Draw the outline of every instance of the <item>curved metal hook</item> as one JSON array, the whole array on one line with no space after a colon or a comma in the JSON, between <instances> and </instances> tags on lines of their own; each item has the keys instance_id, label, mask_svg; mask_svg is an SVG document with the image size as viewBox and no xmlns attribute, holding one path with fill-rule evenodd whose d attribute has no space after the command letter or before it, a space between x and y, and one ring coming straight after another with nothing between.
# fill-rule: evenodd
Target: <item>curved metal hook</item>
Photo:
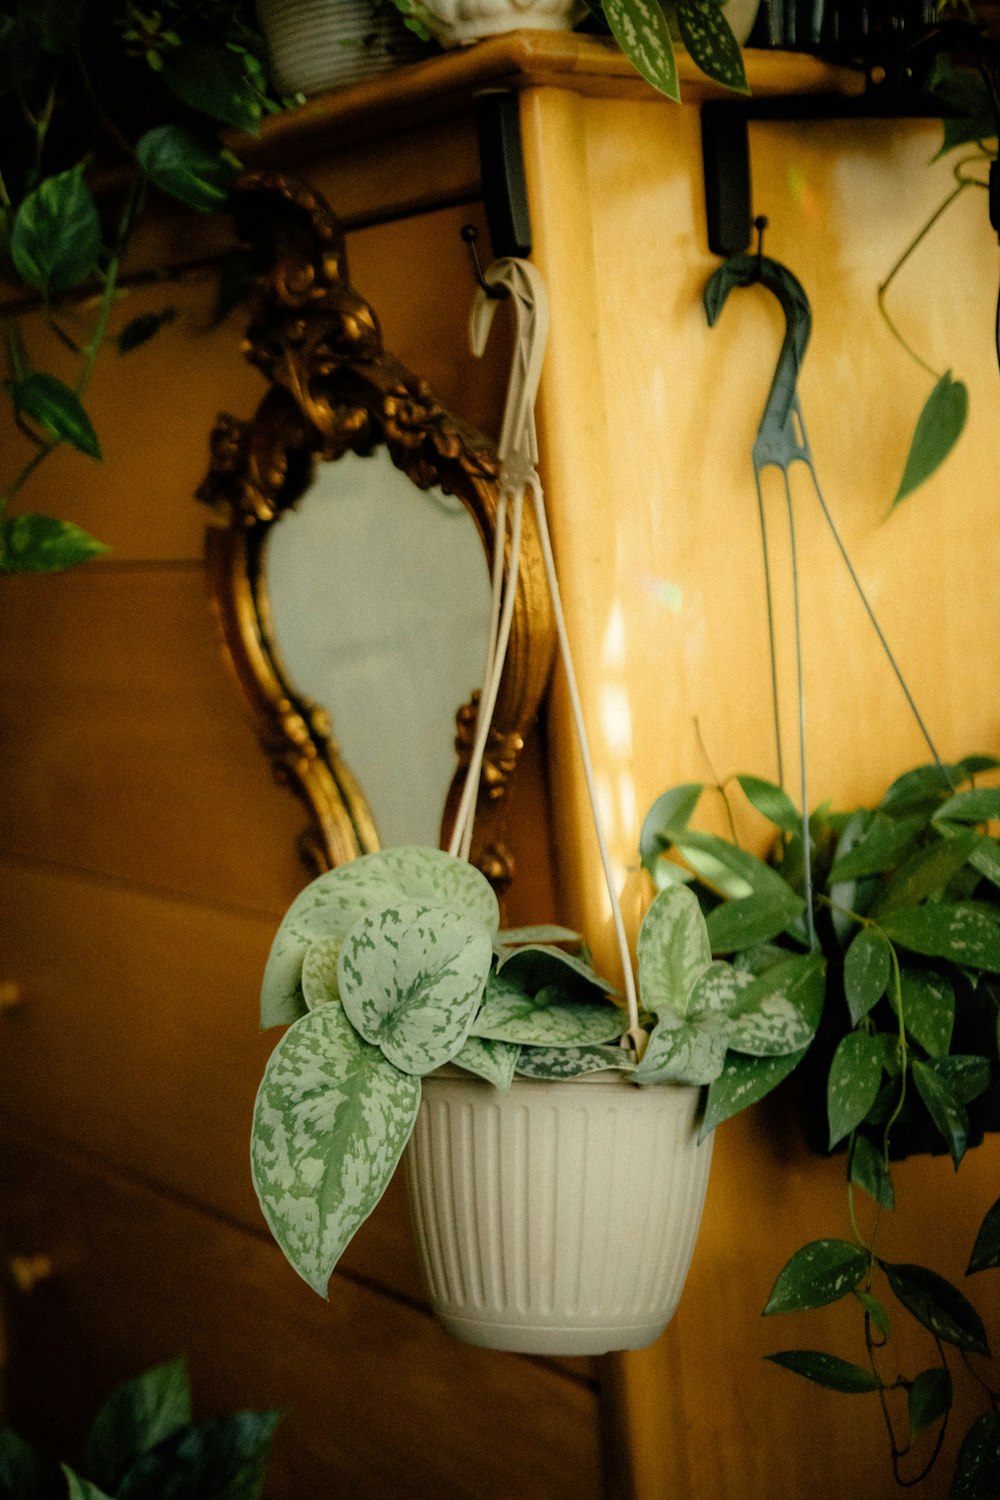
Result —
<instances>
[{"instance_id":1,"label":"curved metal hook","mask_svg":"<svg viewBox=\"0 0 1000 1500\"><path fill-rule=\"evenodd\" d=\"M490 288L503 289L514 305L517 333L498 448L503 461L502 480L511 489L523 486L534 472L538 456L534 417L534 409L548 333L548 300L544 282L536 269L528 262L513 257L494 261L485 273L486 287L476 291L470 318L470 344L473 354L479 357L484 353L498 304L497 298L490 295Z\"/></svg>"},{"instance_id":2,"label":"curved metal hook","mask_svg":"<svg viewBox=\"0 0 1000 1500\"><path fill-rule=\"evenodd\" d=\"M761 283L777 298L785 316L785 334L754 445L754 462L759 469L770 463L785 469L796 457L812 463L797 398L797 381L811 329L811 309L806 293L797 278L782 264L762 255L741 254L729 258L715 271L706 286L703 301L709 325L714 327L731 290Z\"/></svg>"}]
</instances>

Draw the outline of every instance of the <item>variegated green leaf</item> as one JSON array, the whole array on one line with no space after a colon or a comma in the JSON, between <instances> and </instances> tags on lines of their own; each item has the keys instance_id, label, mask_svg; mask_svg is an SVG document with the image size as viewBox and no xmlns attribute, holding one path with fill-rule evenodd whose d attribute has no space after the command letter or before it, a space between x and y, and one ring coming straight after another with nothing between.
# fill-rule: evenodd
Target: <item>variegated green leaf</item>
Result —
<instances>
[{"instance_id":1,"label":"variegated green leaf","mask_svg":"<svg viewBox=\"0 0 1000 1500\"><path fill-rule=\"evenodd\" d=\"M670 886L659 893L648 910L640 928L637 950L639 985L643 1004L650 1013L660 1016L667 1009L682 1018L692 1013L691 992L695 983L711 964L711 952L705 920L695 894L683 886Z\"/></svg>"},{"instance_id":2,"label":"variegated green leaf","mask_svg":"<svg viewBox=\"0 0 1000 1500\"><path fill-rule=\"evenodd\" d=\"M491 975L485 997L472 1029L474 1036L519 1043L526 1046L563 1047L609 1042L621 1035L627 1024L624 1016L614 1005L567 1001L559 998L556 990L542 990L534 998L498 975Z\"/></svg>"},{"instance_id":3,"label":"variegated green leaf","mask_svg":"<svg viewBox=\"0 0 1000 1500\"><path fill-rule=\"evenodd\" d=\"M325 938L315 940L307 951L302 970L302 994L306 1006L310 1011L320 1005L340 1000L337 966L342 945L342 938Z\"/></svg>"},{"instance_id":4,"label":"variegated green leaf","mask_svg":"<svg viewBox=\"0 0 1000 1500\"><path fill-rule=\"evenodd\" d=\"M690 993L688 1003L690 1015L699 1015L708 1011L717 1011L731 1016L740 1005L744 993L754 982L754 976L747 971L738 969L724 961L718 960L712 962L695 981Z\"/></svg>"},{"instance_id":5,"label":"variegated green leaf","mask_svg":"<svg viewBox=\"0 0 1000 1500\"><path fill-rule=\"evenodd\" d=\"M696 66L708 77L736 93L750 94L740 46L717 0L676 0L676 13L679 31L684 44Z\"/></svg>"},{"instance_id":6,"label":"variegated green leaf","mask_svg":"<svg viewBox=\"0 0 1000 1500\"><path fill-rule=\"evenodd\" d=\"M314 938L322 937L343 938L363 913L392 905L402 899L422 901L456 911L483 925L492 940L499 928L499 909L495 893L483 875L471 865L440 850L415 846L388 849L365 855L317 878L298 895L281 922L266 965L261 998L261 1024L265 1027L289 1023L305 1012L301 989L301 973L305 952Z\"/></svg>"},{"instance_id":7,"label":"variegated green leaf","mask_svg":"<svg viewBox=\"0 0 1000 1500\"><path fill-rule=\"evenodd\" d=\"M347 1243L381 1198L412 1132L420 1102L420 1080L398 1070L357 1034L340 1005L324 1005L298 1021L281 1039L267 1065L256 1102L251 1145L252 1176L265 1219L294 1269L323 1297L329 1278Z\"/></svg>"},{"instance_id":8,"label":"variegated green leaf","mask_svg":"<svg viewBox=\"0 0 1000 1500\"><path fill-rule=\"evenodd\" d=\"M338 982L343 1008L356 1029L402 1071L422 1076L450 1060L461 1050L484 993L492 962L492 941L484 927L457 912L407 901L361 916L344 939L338 962Z\"/></svg>"},{"instance_id":9,"label":"variegated green leaf","mask_svg":"<svg viewBox=\"0 0 1000 1500\"><path fill-rule=\"evenodd\" d=\"M825 962L821 956L809 954L790 957L769 968L740 993L736 1008L732 1011L733 1029L730 1045L737 1051L759 1056L779 1056L797 1052L811 1041L820 1020L825 994Z\"/></svg>"},{"instance_id":10,"label":"variegated green leaf","mask_svg":"<svg viewBox=\"0 0 1000 1500\"><path fill-rule=\"evenodd\" d=\"M599 976L585 959L554 947L531 943L506 953L498 965L498 970L508 982L515 984L527 994L534 995L543 989L553 987L560 989L567 997L583 1000L602 999L613 991L613 986Z\"/></svg>"},{"instance_id":11,"label":"variegated green leaf","mask_svg":"<svg viewBox=\"0 0 1000 1500\"><path fill-rule=\"evenodd\" d=\"M456 1066L468 1071L492 1084L504 1093L509 1092L521 1048L516 1044L469 1036L458 1054L452 1060Z\"/></svg>"},{"instance_id":12,"label":"variegated green leaf","mask_svg":"<svg viewBox=\"0 0 1000 1500\"><path fill-rule=\"evenodd\" d=\"M933 970L901 966L901 989L904 1024L907 1032L933 1057L943 1057L949 1052L954 1024L956 1007L954 989L947 975ZM888 993L893 1009L899 1011L894 987L890 987Z\"/></svg>"},{"instance_id":13,"label":"variegated green leaf","mask_svg":"<svg viewBox=\"0 0 1000 1500\"><path fill-rule=\"evenodd\" d=\"M827 1096L831 1149L863 1120L877 1098L883 1074L883 1052L875 1037L863 1032L849 1032L839 1043L829 1070Z\"/></svg>"},{"instance_id":14,"label":"variegated green leaf","mask_svg":"<svg viewBox=\"0 0 1000 1500\"><path fill-rule=\"evenodd\" d=\"M795 1068L805 1055L804 1050L781 1057L752 1057L730 1052L726 1057L722 1071L709 1087L705 1115L698 1138L703 1139L719 1124L741 1112L764 1097L780 1084Z\"/></svg>"},{"instance_id":15,"label":"variegated green leaf","mask_svg":"<svg viewBox=\"0 0 1000 1500\"><path fill-rule=\"evenodd\" d=\"M619 1046L593 1045L568 1048L546 1048L530 1047L522 1049L516 1068L517 1075L535 1079L557 1080L574 1078L601 1071L633 1072L637 1066L634 1052Z\"/></svg>"},{"instance_id":16,"label":"variegated green leaf","mask_svg":"<svg viewBox=\"0 0 1000 1500\"><path fill-rule=\"evenodd\" d=\"M634 1075L637 1083L652 1084L669 1081L694 1085L710 1084L722 1071L727 1049L731 1024L728 1017L718 1012L710 1012L684 1020L677 1019L667 1010L653 1032L645 1053Z\"/></svg>"},{"instance_id":17,"label":"variegated green leaf","mask_svg":"<svg viewBox=\"0 0 1000 1500\"><path fill-rule=\"evenodd\" d=\"M580 942L581 935L569 929L554 925L535 925L501 930L498 936L499 943L507 948L528 944L551 944L563 942Z\"/></svg>"},{"instance_id":18,"label":"variegated green leaf","mask_svg":"<svg viewBox=\"0 0 1000 1500\"><path fill-rule=\"evenodd\" d=\"M678 76L673 45L664 9L656 0L601 0L606 19L618 44L640 74L659 91L676 102L680 99Z\"/></svg>"}]
</instances>

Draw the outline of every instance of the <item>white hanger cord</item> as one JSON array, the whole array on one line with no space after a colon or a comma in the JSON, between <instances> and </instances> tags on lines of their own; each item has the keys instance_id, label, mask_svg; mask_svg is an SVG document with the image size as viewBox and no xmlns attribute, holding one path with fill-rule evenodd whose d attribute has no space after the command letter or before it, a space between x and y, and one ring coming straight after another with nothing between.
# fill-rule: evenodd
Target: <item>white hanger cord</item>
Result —
<instances>
[{"instance_id":1,"label":"white hanger cord","mask_svg":"<svg viewBox=\"0 0 1000 1500\"><path fill-rule=\"evenodd\" d=\"M519 325L500 440L501 488L496 515L492 570L491 623L475 738L448 852L469 859L476 803L484 755L508 649L518 580L524 492L530 488L577 740L621 962L629 1027L626 1037L640 1058L648 1036L640 1024L638 998L629 948L599 801L580 695L570 647L540 480L536 471L537 453L533 409L547 333L547 300L541 276L530 263L510 259L493 263L485 275L494 286L505 285L514 299ZM482 353L494 309L481 291L474 306L471 326L474 353ZM512 501L511 564L505 586L504 577L508 498Z\"/></svg>"}]
</instances>

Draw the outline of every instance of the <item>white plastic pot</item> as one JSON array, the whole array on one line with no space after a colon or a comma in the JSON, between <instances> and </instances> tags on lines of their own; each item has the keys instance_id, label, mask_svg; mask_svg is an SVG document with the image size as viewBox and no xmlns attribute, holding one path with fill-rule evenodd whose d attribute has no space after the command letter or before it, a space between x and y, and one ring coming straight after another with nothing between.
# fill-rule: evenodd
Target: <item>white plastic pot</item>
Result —
<instances>
[{"instance_id":1,"label":"white plastic pot","mask_svg":"<svg viewBox=\"0 0 1000 1500\"><path fill-rule=\"evenodd\" d=\"M610 1072L557 1083L516 1079L508 1095L453 1068L426 1077L416 1129L406 1153L406 1174L417 1247L434 1310L447 1330L465 1342L501 1350L550 1355L587 1355L644 1347L659 1337L675 1310L691 1261L707 1186L713 1138L697 1144L698 1089L669 1085L641 1088Z\"/></svg>"},{"instance_id":2,"label":"white plastic pot","mask_svg":"<svg viewBox=\"0 0 1000 1500\"><path fill-rule=\"evenodd\" d=\"M400 13L389 0L288 0L257 0L258 19L268 44L273 79L279 93L313 95L384 73L426 54L428 49L404 26Z\"/></svg>"},{"instance_id":3,"label":"white plastic pot","mask_svg":"<svg viewBox=\"0 0 1000 1500\"><path fill-rule=\"evenodd\" d=\"M522 29L569 30L587 13L582 0L421 0L419 11L421 19L437 41L446 48L465 45L490 37Z\"/></svg>"}]
</instances>

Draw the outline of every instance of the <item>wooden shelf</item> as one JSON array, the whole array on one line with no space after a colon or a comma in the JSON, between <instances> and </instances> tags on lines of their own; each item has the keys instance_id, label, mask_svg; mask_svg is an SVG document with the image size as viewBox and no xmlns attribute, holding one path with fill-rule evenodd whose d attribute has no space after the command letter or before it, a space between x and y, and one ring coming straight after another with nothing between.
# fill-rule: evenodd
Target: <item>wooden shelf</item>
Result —
<instances>
[{"instance_id":1,"label":"wooden shelf","mask_svg":"<svg viewBox=\"0 0 1000 1500\"><path fill-rule=\"evenodd\" d=\"M487 88L526 89L547 86L592 96L660 102L664 108L677 108L646 84L612 41L569 32L524 30L403 66L381 77L309 99L300 109L270 118L253 148L241 139L242 157L251 166L341 150L412 126L464 113L474 92ZM836 94L843 97L862 93L865 84L862 73L803 54L749 49L744 54L753 96ZM709 81L683 53L678 60L684 105L698 105L710 98L736 97Z\"/></svg>"}]
</instances>

